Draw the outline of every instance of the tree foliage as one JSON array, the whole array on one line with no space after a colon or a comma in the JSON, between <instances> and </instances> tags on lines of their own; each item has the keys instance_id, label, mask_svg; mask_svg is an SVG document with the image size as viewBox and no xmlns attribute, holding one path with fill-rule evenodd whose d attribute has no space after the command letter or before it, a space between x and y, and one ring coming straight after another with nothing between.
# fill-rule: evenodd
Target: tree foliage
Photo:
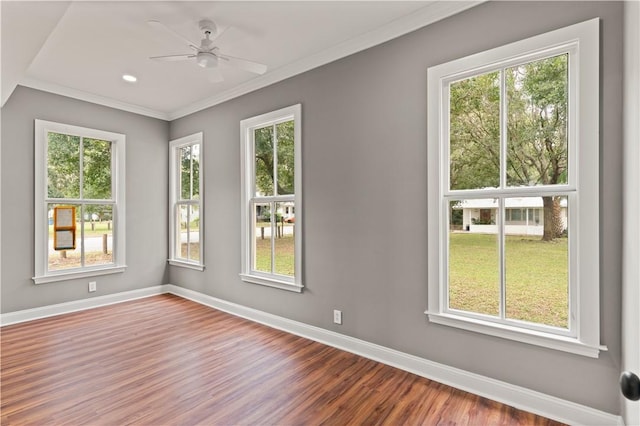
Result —
<instances>
[{"instance_id":1,"label":"tree foliage","mask_svg":"<svg viewBox=\"0 0 640 426\"><path fill-rule=\"evenodd\" d=\"M182 147L180 150L180 181L181 199L186 200L199 199L200 181L200 153L199 144Z\"/></svg>"},{"instance_id":2,"label":"tree foliage","mask_svg":"<svg viewBox=\"0 0 640 426\"><path fill-rule=\"evenodd\" d=\"M535 61L504 69L506 136L506 182L509 187L562 184L567 182L568 160L567 140L568 88L568 58L566 54ZM500 186L501 138L501 73L497 71L454 82L450 86L450 189L476 189ZM543 239L550 240L559 237L563 230L560 214L559 197L543 197L545 225Z\"/></svg>"},{"instance_id":3,"label":"tree foliage","mask_svg":"<svg viewBox=\"0 0 640 426\"><path fill-rule=\"evenodd\" d=\"M111 168L112 158L112 142L51 132L48 134L47 157L48 198L74 200L88 199L97 200L110 200L112 196ZM88 214L98 214L101 219L111 219L111 206L105 205L86 204L83 211ZM78 208L77 215L82 214Z\"/></svg>"},{"instance_id":4,"label":"tree foliage","mask_svg":"<svg viewBox=\"0 0 640 426\"><path fill-rule=\"evenodd\" d=\"M294 177L295 173L294 162L294 121L289 121L257 129L254 131L255 159L256 191L264 195L288 195L294 193ZM274 192L274 182L276 187Z\"/></svg>"}]
</instances>

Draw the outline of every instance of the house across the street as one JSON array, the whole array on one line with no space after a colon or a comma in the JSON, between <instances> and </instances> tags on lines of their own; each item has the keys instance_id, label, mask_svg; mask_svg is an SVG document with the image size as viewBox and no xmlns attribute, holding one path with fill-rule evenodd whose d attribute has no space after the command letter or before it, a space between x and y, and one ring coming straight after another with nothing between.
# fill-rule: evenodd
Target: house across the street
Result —
<instances>
[{"instance_id":1,"label":"house across the street","mask_svg":"<svg viewBox=\"0 0 640 426\"><path fill-rule=\"evenodd\" d=\"M505 204L505 234L510 235L543 235L544 227L544 210L542 197L523 197L521 198L507 198ZM497 220L498 214L498 199L473 199L462 201L457 205L453 206L453 210L462 210L462 230L474 233L498 234ZM561 198L560 202L563 230L567 228L567 198Z\"/></svg>"}]
</instances>

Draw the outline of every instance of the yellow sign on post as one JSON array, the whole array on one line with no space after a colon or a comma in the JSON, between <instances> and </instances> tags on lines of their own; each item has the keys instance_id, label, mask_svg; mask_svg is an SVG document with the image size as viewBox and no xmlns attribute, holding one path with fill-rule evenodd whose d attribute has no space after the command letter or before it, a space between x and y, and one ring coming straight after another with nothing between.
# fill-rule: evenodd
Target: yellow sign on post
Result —
<instances>
[{"instance_id":1,"label":"yellow sign on post","mask_svg":"<svg viewBox=\"0 0 640 426\"><path fill-rule=\"evenodd\" d=\"M75 207L71 206L54 207L54 250L74 250L76 247L76 232Z\"/></svg>"}]
</instances>

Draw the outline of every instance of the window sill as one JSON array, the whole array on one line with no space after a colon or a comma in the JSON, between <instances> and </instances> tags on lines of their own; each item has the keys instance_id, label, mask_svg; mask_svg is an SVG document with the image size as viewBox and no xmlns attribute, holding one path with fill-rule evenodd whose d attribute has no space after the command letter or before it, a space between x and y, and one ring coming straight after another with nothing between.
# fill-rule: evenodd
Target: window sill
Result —
<instances>
[{"instance_id":1,"label":"window sill","mask_svg":"<svg viewBox=\"0 0 640 426\"><path fill-rule=\"evenodd\" d=\"M168 262L171 266L183 267L184 268L191 269L199 271L204 271L205 267L204 265L200 264L191 263L183 261L170 259Z\"/></svg>"},{"instance_id":2,"label":"window sill","mask_svg":"<svg viewBox=\"0 0 640 426\"><path fill-rule=\"evenodd\" d=\"M246 274L240 274L241 279L246 282L253 283L289 291L301 293L304 286L302 285L291 282L279 280L274 278L270 278L262 277L254 275Z\"/></svg>"},{"instance_id":3,"label":"window sill","mask_svg":"<svg viewBox=\"0 0 640 426\"><path fill-rule=\"evenodd\" d=\"M548 333L520 328L502 324L497 324L476 319L459 316L451 314L435 313L431 313L427 311L429 321L434 323L453 327L529 344L589 357L594 358L598 358L600 351L607 351L607 346L593 346L580 341L576 338L560 336Z\"/></svg>"},{"instance_id":4,"label":"window sill","mask_svg":"<svg viewBox=\"0 0 640 426\"><path fill-rule=\"evenodd\" d=\"M127 266L123 265L121 266L112 266L93 269L86 269L79 271L73 271L75 272L67 271L40 276L36 276L32 278L35 284L41 284L53 282L65 281L75 279L86 278L96 276L119 273L123 273Z\"/></svg>"}]
</instances>

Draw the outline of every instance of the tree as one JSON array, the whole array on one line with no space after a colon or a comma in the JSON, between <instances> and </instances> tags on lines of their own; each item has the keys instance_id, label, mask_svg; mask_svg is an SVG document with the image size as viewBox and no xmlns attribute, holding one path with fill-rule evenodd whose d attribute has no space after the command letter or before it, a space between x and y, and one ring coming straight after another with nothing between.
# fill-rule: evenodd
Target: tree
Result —
<instances>
[{"instance_id":1,"label":"tree","mask_svg":"<svg viewBox=\"0 0 640 426\"><path fill-rule=\"evenodd\" d=\"M288 195L294 193L294 121L289 121L254 130L254 136L255 146L256 190L265 195ZM274 194L274 182L277 182L277 192ZM274 167L274 157L277 158L277 167Z\"/></svg>"},{"instance_id":2,"label":"tree","mask_svg":"<svg viewBox=\"0 0 640 426\"><path fill-rule=\"evenodd\" d=\"M48 198L80 199L81 193L80 186L82 181L82 199L107 200L112 198L111 177L111 163L112 159L111 142L87 138L51 132L48 135L47 156ZM85 204L83 212L90 215L97 214L101 219L111 219L111 206L107 205ZM82 214L78 208L77 215Z\"/></svg>"},{"instance_id":3,"label":"tree","mask_svg":"<svg viewBox=\"0 0 640 426\"><path fill-rule=\"evenodd\" d=\"M80 138L75 136L55 133L49 133L48 137L47 156L48 198L78 198L80 195L79 176L80 160Z\"/></svg>"},{"instance_id":4,"label":"tree","mask_svg":"<svg viewBox=\"0 0 640 426\"><path fill-rule=\"evenodd\" d=\"M196 144L181 148L180 151L180 165L181 169L180 174L180 179L181 199L188 200L199 198L200 164L200 154L199 145Z\"/></svg>"},{"instance_id":5,"label":"tree","mask_svg":"<svg viewBox=\"0 0 640 426\"><path fill-rule=\"evenodd\" d=\"M460 81L451 85L450 96L450 179L451 189L474 189L490 187L498 187L500 182L499 172L500 168L500 95L499 74L495 72Z\"/></svg>"},{"instance_id":6,"label":"tree","mask_svg":"<svg viewBox=\"0 0 640 426\"><path fill-rule=\"evenodd\" d=\"M567 182L568 159L567 142L567 84L568 58L566 54L544 59L505 69L506 115L506 173L507 185L511 187L562 184ZM498 71L452 83L450 91L450 176L452 189L464 189L494 187L499 186L500 142L500 75ZM543 240L552 240L562 235L563 229L559 197L545 196L543 200L544 218Z\"/></svg>"}]
</instances>

